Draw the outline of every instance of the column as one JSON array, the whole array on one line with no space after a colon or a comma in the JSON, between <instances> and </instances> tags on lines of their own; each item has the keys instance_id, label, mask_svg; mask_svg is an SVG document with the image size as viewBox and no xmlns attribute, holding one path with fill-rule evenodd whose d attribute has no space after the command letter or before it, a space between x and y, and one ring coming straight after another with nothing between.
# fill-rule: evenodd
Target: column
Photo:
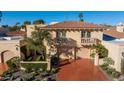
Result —
<instances>
[{"instance_id":1,"label":"column","mask_svg":"<svg viewBox=\"0 0 124 93\"><path fill-rule=\"evenodd\" d=\"M95 55L94 61L94 65L98 66L99 64L99 56L97 52Z\"/></svg>"},{"instance_id":2,"label":"column","mask_svg":"<svg viewBox=\"0 0 124 93\"><path fill-rule=\"evenodd\" d=\"M48 71L51 70L51 60L50 62L51 58L48 58L47 61L47 69Z\"/></svg>"}]
</instances>

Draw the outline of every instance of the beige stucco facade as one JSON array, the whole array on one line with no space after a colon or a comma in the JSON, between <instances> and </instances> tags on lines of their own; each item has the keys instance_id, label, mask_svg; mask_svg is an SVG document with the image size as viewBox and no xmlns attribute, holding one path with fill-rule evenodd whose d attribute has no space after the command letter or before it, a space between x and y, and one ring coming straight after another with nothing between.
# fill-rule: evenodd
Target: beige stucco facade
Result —
<instances>
[{"instance_id":1,"label":"beige stucco facade","mask_svg":"<svg viewBox=\"0 0 124 93\"><path fill-rule=\"evenodd\" d=\"M109 52L108 53L108 57L112 58L114 61L115 62L114 65L110 65L113 67L118 71L121 72L122 62L124 62L124 61L121 61L124 59L124 55L121 53L124 53L124 45L122 45L112 42L107 41L103 41L102 44L107 48Z\"/></svg>"},{"instance_id":2,"label":"beige stucco facade","mask_svg":"<svg viewBox=\"0 0 124 93\"><path fill-rule=\"evenodd\" d=\"M0 40L0 62L5 62L10 59L16 56L19 56L20 58L20 47L19 49L20 45L20 41L18 40Z\"/></svg>"},{"instance_id":3,"label":"beige stucco facade","mask_svg":"<svg viewBox=\"0 0 124 93\"><path fill-rule=\"evenodd\" d=\"M81 30L61 30L63 29L55 30L51 30L50 28L50 31L47 29L51 34L53 39L56 38L57 31L61 31L62 33L62 31L66 33L66 38L69 38L75 41L76 43L75 47L76 46L78 48L76 53L77 59L78 57L81 58L90 58L90 53L91 53L90 49L86 48L82 46L81 37ZM88 30L90 29L86 30L88 29L82 31L90 31L91 35L92 36L89 38L94 38L100 40L102 40L103 36L103 32L101 31L96 30L98 29L94 30L95 29ZM61 50L64 52L62 53L61 53L60 57L63 58L74 58L74 48L71 49L67 52L70 52L68 53L73 55L70 56L69 54L67 57L67 53L64 53L68 51L64 51L69 49ZM34 25L28 25L27 28L27 37L30 37L32 32L37 30L34 29L36 28L35 27ZM45 42L45 44L47 48L46 47L47 53L48 54L50 53L49 49L50 51L50 47L46 45L48 44Z\"/></svg>"},{"instance_id":4,"label":"beige stucco facade","mask_svg":"<svg viewBox=\"0 0 124 93\"><path fill-rule=\"evenodd\" d=\"M39 24L35 25L34 24L32 25L26 25L27 32L25 33L27 33L27 37L30 37L33 31L36 31L36 29L34 28L39 27L47 26L45 24L41 24L37 25Z\"/></svg>"},{"instance_id":5,"label":"beige stucco facade","mask_svg":"<svg viewBox=\"0 0 124 93\"><path fill-rule=\"evenodd\" d=\"M66 35L65 38L69 38L73 40L73 42L76 42L75 45L76 43L75 47L77 47L76 52L77 59L78 58L92 58L90 56L91 52L90 48L85 48L87 47L81 46L83 45L81 41L82 37L81 36L81 31L79 30L67 30L65 31ZM60 58L66 58L66 59L70 58L74 58L74 48L73 46L71 50L71 48L69 49L65 47L61 47L63 48L59 49L63 51L63 53L61 53ZM91 31L91 37L89 38L96 38L94 39L102 40L103 36L103 32L101 31ZM58 30L54 31L48 31L51 33L52 37L52 38L56 38L56 33L57 35L56 31ZM69 53L68 54L70 54L71 55L67 55L67 54L67 52L71 52ZM49 50L47 50L48 52L46 53L49 53ZM70 51L67 51L68 49ZM63 50L61 49L64 48ZM87 44L88 46L88 43Z\"/></svg>"}]
</instances>

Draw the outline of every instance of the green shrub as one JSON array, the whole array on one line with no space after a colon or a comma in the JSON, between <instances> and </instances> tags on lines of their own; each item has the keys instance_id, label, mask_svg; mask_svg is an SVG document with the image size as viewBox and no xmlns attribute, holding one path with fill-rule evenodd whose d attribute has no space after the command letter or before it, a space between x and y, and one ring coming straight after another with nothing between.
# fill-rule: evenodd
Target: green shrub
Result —
<instances>
[{"instance_id":1,"label":"green shrub","mask_svg":"<svg viewBox=\"0 0 124 93\"><path fill-rule=\"evenodd\" d=\"M7 66L8 64L9 69L14 69L19 68L20 64L20 58L18 57L13 57L15 58L11 58L11 59L7 61Z\"/></svg>"},{"instance_id":2,"label":"green shrub","mask_svg":"<svg viewBox=\"0 0 124 93\"><path fill-rule=\"evenodd\" d=\"M110 68L110 66L107 70L107 72L109 75L113 75L111 74L116 71L114 68Z\"/></svg>"},{"instance_id":3,"label":"green shrub","mask_svg":"<svg viewBox=\"0 0 124 93\"><path fill-rule=\"evenodd\" d=\"M104 63L105 63L109 65L114 65L114 63L115 63L113 59L109 57L106 57L103 59Z\"/></svg>"},{"instance_id":4,"label":"green shrub","mask_svg":"<svg viewBox=\"0 0 124 93\"><path fill-rule=\"evenodd\" d=\"M120 72L116 71L112 73L112 75L114 78L118 78L121 74Z\"/></svg>"},{"instance_id":5,"label":"green shrub","mask_svg":"<svg viewBox=\"0 0 124 93\"><path fill-rule=\"evenodd\" d=\"M95 44L91 46L91 49L95 49L97 51L95 52L99 54L99 58L104 58L108 56L108 50L101 44L99 44L95 45Z\"/></svg>"},{"instance_id":6,"label":"green shrub","mask_svg":"<svg viewBox=\"0 0 124 93\"><path fill-rule=\"evenodd\" d=\"M105 63L100 66L103 70L107 70L109 65Z\"/></svg>"},{"instance_id":7,"label":"green shrub","mask_svg":"<svg viewBox=\"0 0 124 93\"><path fill-rule=\"evenodd\" d=\"M100 67L108 73L106 74L108 74L114 78L117 78L122 74L114 69L115 68L110 67L108 63L105 63L100 66Z\"/></svg>"},{"instance_id":8,"label":"green shrub","mask_svg":"<svg viewBox=\"0 0 124 93\"><path fill-rule=\"evenodd\" d=\"M43 69L41 70L45 71L47 67L47 63L21 63L21 66L27 70L29 71L32 70L36 70Z\"/></svg>"}]
</instances>

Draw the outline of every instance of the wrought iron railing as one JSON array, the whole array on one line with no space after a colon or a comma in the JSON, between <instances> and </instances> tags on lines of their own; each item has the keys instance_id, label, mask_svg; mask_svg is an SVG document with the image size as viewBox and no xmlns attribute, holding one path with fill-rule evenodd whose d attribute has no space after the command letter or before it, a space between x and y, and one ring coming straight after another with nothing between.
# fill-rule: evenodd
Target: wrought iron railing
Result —
<instances>
[{"instance_id":1,"label":"wrought iron railing","mask_svg":"<svg viewBox=\"0 0 124 93\"><path fill-rule=\"evenodd\" d=\"M97 44L101 42L99 39L93 38L81 38L81 43L82 45L86 45Z\"/></svg>"}]
</instances>

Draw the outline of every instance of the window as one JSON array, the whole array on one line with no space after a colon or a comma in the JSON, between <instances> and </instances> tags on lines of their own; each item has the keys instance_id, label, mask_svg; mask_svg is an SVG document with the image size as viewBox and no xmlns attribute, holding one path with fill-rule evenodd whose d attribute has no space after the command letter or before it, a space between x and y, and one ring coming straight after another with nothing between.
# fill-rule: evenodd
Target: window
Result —
<instances>
[{"instance_id":1,"label":"window","mask_svg":"<svg viewBox=\"0 0 124 93\"><path fill-rule=\"evenodd\" d=\"M81 31L81 37L84 38L90 38L91 37L91 33L87 31Z\"/></svg>"},{"instance_id":2,"label":"window","mask_svg":"<svg viewBox=\"0 0 124 93\"><path fill-rule=\"evenodd\" d=\"M64 30L62 33L62 37L66 37L66 32Z\"/></svg>"},{"instance_id":3,"label":"window","mask_svg":"<svg viewBox=\"0 0 124 93\"><path fill-rule=\"evenodd\" d=\"M64 31L57 31L57 36L55 37L66 37L66 32Z\"/></svg>"},{"instance_id":4,"label":"window","mask_svg":"<svg viewBox=\"0 0 124 93\"><path fill-rule=\"evenodd\" d=\"M90 38L91 37L91 33L89 32L87 32L87 37Z\"/></svg>"},{"instance_id":5,"label":"window","mask_svg":"<svg viewBox=\"0 0 124 93\"><path fill-rule=\"evenodd\" d=\"M81 37L84 38L85 36L85 31L81 31Z\"/></svg>"}]
</instances>

